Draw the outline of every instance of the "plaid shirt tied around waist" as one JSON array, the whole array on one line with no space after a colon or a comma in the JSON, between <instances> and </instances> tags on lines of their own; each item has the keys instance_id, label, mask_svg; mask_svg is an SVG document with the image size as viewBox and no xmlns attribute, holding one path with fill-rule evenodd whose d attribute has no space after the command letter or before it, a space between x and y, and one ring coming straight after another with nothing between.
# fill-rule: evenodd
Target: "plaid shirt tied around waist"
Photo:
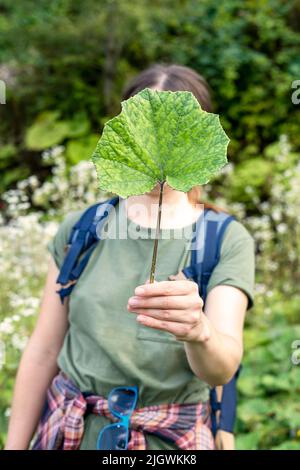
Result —
<instances>
[{"instance_id":1,"label":"plaid shirt tied around waist","mask_svg":"<svg viewBox=\"0 0 300 470\"><path fill-rule=\"evenodd\" d=\"M89 412L107 417L113 422L120 421L109 411L107 398L99 395L84 395L66 374L61 371L54 378L47 392L47 401L32 444L31 450L78 450L84 433L84 416ZM128 450L146 450L147 446L144 431L172 442L181 450L211 450L215 448L214 440L210 427L210 409L209 402L193 404L162 404L135 409L130 420L130 427L131 435L128 445Z\"/></svg>"}]
</instances>

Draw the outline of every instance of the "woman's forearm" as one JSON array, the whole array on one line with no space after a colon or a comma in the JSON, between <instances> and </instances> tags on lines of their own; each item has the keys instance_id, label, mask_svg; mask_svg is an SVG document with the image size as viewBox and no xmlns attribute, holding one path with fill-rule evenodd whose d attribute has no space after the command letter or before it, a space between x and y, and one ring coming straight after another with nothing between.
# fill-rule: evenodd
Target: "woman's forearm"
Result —
<instances>
[{"instance_id":1,"label":"woman's forearm","mask_svg":"<svg viewBox=\"0 0 300 470\"><path fill-rule=\"evenodd\" d=\"M27 450L37 426L43 407L47 389L52 379L56 374L58 369L56 359L56 355L46 351L40 351L34 344L29 342L29 343L23 354L18 371L14 390L14 394L9 425L8 435L5 447L6 450Z\"/></svg>"},{"instance_id":2,"label":"woman's forearm","mask_svg":"<svg viewBox=\"0 0 300 470\"><path fill-rule=\"evenodd\" d=\"M190 367L196 376L205 381L211 386L222 385L229 381L236 371L242 358L242 346L233 338L227 335L219 333L207 317L203 313L201 333L198 340L193 342L184 342L185 350Z\"/></svg>"}]
</instances>

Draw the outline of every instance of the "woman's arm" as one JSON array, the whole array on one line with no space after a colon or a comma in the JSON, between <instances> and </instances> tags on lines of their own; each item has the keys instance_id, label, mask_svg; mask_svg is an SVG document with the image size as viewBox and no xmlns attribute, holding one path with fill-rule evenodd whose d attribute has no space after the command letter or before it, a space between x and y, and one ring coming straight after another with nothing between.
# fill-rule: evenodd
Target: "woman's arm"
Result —
<instances>
[{"instance_id":1,"label":"woman's arm","mask_svg":"<svg viewBox=\"0 0 300 470\"><path fill-rule=\"evenodd\" d=\"M241 362L243 354L243 331L244 321L248 303L248 299L245 293L234 286L220 285L214 287L208 294L205 307L205 315L201 315L201 320L198 326L199 335L197 341L185 342L185 348L189 364L194 373L212 386L222 385L230 381L237 370Z\"/></svg>"},{"instance_id":2,"label":"woman's arm","mask_svg":"<svg viewBox=\"0 0 300 470\"><path fill-rule=\"evenodd\" d=\"M167 331L175 335L177 339L184 342L188 362L194 374L212 386L225 384L230 380L236 371L242 358L243 350L243 325L248 302L246 294L241 290L235 287L224 285L219 285L213 288L208 294L205 309L205 315L202 310L203 302L198 293L198 286L195 282L188 280L180 281L165 281L139 286L135 291L135 296L129 299L128 310L138 314L137 320L150 327Z\"/></svg>"},{"instance_id":3,"label":"woman's arm","mask_svg":"<svg viewBox=\"0 0 300 470\"><path fill-rule=\"evenodd\" d=\"M45 400L47 388L58 371L57 364L57 357L60 350L68 327L67 302L62 305L56 291L57 287L56 280L59 271L53 259L51 259L39 315L35 329L23 353L16 379L10 420L7 440L5 450L23 450L28 449L30 442L39 420Z\"/></svg>"}]
</instances>

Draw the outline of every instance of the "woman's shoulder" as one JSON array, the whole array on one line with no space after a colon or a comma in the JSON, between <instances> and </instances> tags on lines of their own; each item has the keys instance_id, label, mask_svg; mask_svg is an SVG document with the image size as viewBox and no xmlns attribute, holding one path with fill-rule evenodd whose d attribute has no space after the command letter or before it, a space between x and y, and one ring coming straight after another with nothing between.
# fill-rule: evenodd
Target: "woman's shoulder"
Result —
<instances>
[{"instance_id":1,"label":"woman's shoulder","mask_svg":"<svg viewBox=\"0 0 300 470\"><path fill-rule=\"evenodd\" d=\"M58 267L60 268L62 264L65 254L65 247L68 242L71 232L73 226L79 219L83 213L85 209L81 210L71 211L62 217L55 234L53 238L49 240L47 244L47 248L50 252L54 258Z\"/></svg>"},{"instance_id":2,"label":"woman's shoulder","mask_svg":"<svg viewBox=\"0 0 300 470\"><path fill-rule=\"evenodd\" d=\"M66 241L68 239L70 234L73 227L80 218L86 209L80 209L82 210L77 210L71 211L66 214L62 217L60 222L58 226L57 234L57 237L62 238Z\"/></svg>"},{"instance_id":3,"label":"woman's shoulder","mask_svg":"<svg viewBox=\"0 0 300 470\"><path fill-rule=\"evenodd\" d=\"M61 220L60 225L60 227L64 227L66 230L70 230L80 218L83 214L87 208L83 208L85 209L75 210L71 211L64 215Z\"/></svg>"},{"instance_id":4,"label":"woman's shoulder","mask_svg":"<svg viewBox=\"0 0 300 470\"><path fill-rule=\"evenodd\" d=\"M208 291L217 285L230 285L238 288L245 292L249 300L247 309L250 309L254 304L255 261L255 244L253 236L243 223L235 219L226 228L222 242L220 259L211 276L208 286Z\"/></svg>"},{"instance_id":5,"label":"woman's shoulder","mask_svg":"<svg viewBox=\"0 0 300 470\"><path fill-rule=\"evenodd\" d=\"M73 226L78 222L81 217L86 211L92 207L94 207L97 209L98 205L102 205L100 204L106 202L110 200L109 199L96 203L77 210L73 210L65 214L61 219L58 225L57 236L58 238L62 238L66 241L71 233Z\"/></svg>"},{"instance_id":6,"label":"woman's shoulder","mask_svg":"<svg viewBox=\"0 0 300 470\"><path fill-rule=\"evenodd\" d=\"M247 255L251 257L255 256L255 240L253 236L245 224L237 219L233 219L229 224L226 229L222 239L221 248L221 257L226 257L239 256L243 257Z\"/></svg>"},{"instance_id":7,"label":"woman's shoulder","mask_svg":"<svg viewBox=\"0 0 300 470\"><path fill-rule=\"evenodd\" d=\"M246 226L240 221L236 219L234 219L228 226L224 234L223 242L228 242L226 243L234 244L238 241L243 241L251 243L254 243L254 238L253 236Z\"/></svg>"}]
</instances>

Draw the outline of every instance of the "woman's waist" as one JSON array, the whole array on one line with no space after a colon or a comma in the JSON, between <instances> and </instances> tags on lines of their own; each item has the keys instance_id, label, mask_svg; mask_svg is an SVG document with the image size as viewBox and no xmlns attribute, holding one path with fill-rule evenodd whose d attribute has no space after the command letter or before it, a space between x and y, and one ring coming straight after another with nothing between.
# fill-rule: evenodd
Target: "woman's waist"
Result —
<instances>
[{"instance_id":1,"label":"woman's waist","mask_svg":"<svg viewBox=\"0 0 300 470\"><path fill-rule=\"evenodd\" d=\"M121 386L138 386L139 392L137 400L137 408L140 408L151 405L159 405L167 403L188 404L192 404L198 402L206 402L209 398L209 385L192 374L184 380L176 380L169 377L165 382L157 381L152 381L150 376L145 381L145 376L135 375L130 374L126 375L114 377L112 373L105 375L103 370L101 376L93 371L83 371L72 368L68 369L67 364L60 364L60 370L65 377L71 380L83 394L84 396L93 395L99 395L107 397L113 388Z\"/></svg>"},{"instance_id":2,"label":"woman's waist","mask_svg":"<svg viewBox=\"0 0 300 470\"><path fill-rule=\"evenodd\" d=\"M121 384L111 387L108 394L100 394L91 389L86 389L82 390L65 371L61 370L51 383L52 395L57 397L57 404L71 410L70 401L74 401L78 404L81 400L81 406L84 407L84 415L91 413L104 416L113 421L119 421L111 411L111 404L108 399L109 394L113 390L128 386L132 388L130 384L125 385ZM136 406L131 417L132 422L142 423L146 419L153 417L162 413L168 415L181 414L185 420L189 420L189 416L192 416L206 419L209 409L209 396L202 398L203 394L199 397L195 394L189 394L186 402L180 399L174 400L164 395L164 400L161 395L156 401L153 399L146 401L144 397L141 400L140 393L141 387L137 386L137 395Z\"/></svg>"},{"instance_id":3,"label":"woman's waist","mask_svg":"<svg viewBox=\"0 0 300 470\"><path fill-rule=\"evenodd\" d=\"M104 417L113 422L123 420L126 414L128 418L128 428L133 432L132 449L146 449L144 433L156 434L158 436L170 439L182 449L194 449L212 447L213 441L210 429L210 409L209 402L201 402L184 404L180 403L165 403L137 408L134 401L128 404L128 399L119 401L120 395L117 400L110 400L104 396L95 394L90 391L82 391L64 371L60 371L54 378L48 389L45 409L40 422L33 449L49 448L63 448L67 450L74 450L79 447L84 431L86 417L92 415ZM201 444L204 433L206 435L205 442ZM187 436L193 436L192 443Z\"/></svg>"}]
</instances>

